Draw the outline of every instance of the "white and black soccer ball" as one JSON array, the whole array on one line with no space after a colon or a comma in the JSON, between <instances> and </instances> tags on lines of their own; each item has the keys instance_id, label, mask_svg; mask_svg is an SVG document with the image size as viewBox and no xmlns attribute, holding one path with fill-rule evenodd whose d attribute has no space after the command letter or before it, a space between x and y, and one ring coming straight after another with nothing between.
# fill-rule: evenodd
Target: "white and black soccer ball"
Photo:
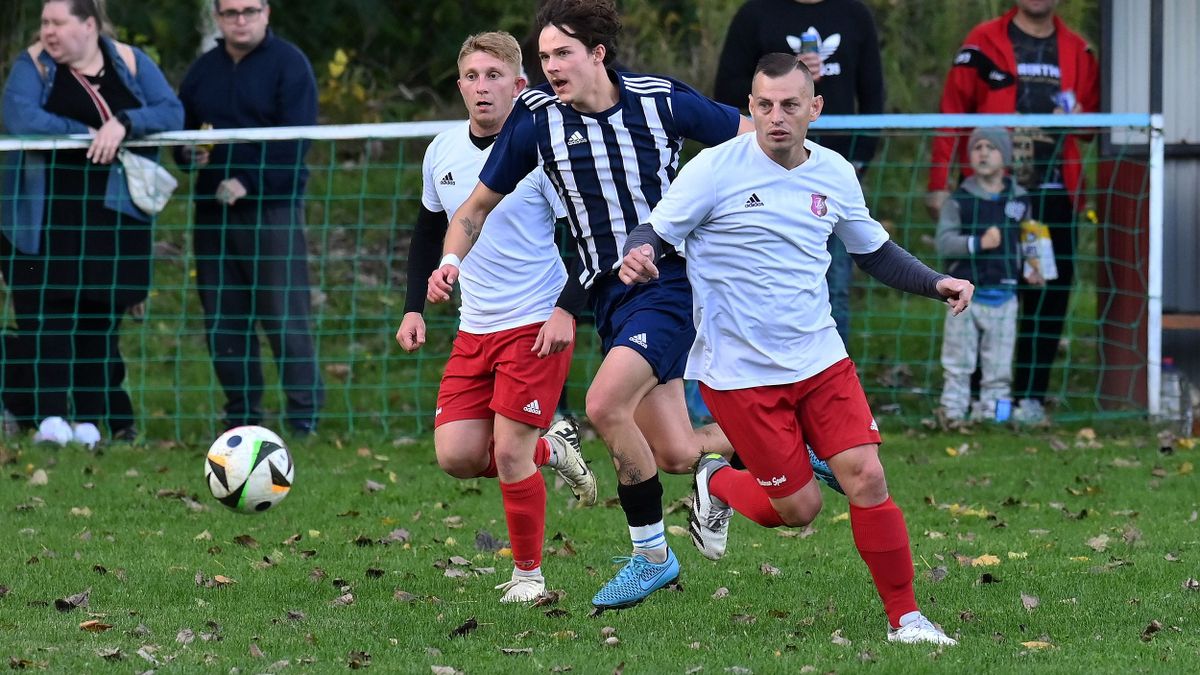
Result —
<instances>
[{"instance_id":1,"label":"white and black soccer ball","mask_svg":"<svg viewBox=\"0 0 1200 675\"><path fill-rule=\"evenodd\" d=\"M270 430L260 426L241 426L226 431L212 445L205 460L205 480L213 496L225 506L242 513L255 513L268 510L280 502L290 492L294 475L294 465L290 454L280 437Z\"/></svg>"}]
</instances>

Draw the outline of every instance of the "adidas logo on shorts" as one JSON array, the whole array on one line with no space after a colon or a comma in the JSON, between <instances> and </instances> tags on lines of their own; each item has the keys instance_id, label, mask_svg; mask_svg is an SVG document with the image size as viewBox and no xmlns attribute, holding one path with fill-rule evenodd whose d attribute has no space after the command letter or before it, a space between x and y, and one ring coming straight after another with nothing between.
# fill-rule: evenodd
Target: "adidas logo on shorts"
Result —
<instances>
[{"instance_id":1,"label":"adidas logo on shorts","mask_svg":"<svg viewBox=\"0 0 1200 675\"><path fill-rule=\"evenodd\" d=\"M523 407L523 411L535 415L540 415L542 414L538 400L535 399L527 404Z\"/></svg>"},{"instance_id":2,"label":"adidas logo on shorts","mask_svg":"<svg viewBox=\"0 0 1200 675\"><path fill-rule=\"evenodd\" d=\"M765 205L763 201L758 197L756 193L752 193L745 203L744 208L761 207Z\"/></svg>"},{"instance_id":3,"label":"adidas logo on shorts","mask_svg":"<svg viewBox=\"0 0 1200 675\"><path fill-rule=\"evenodd\" d=\"M648 344L647 333L639 333L629 338L629 341L643 348L647 348Z\"/></svg>"},{"instance_id":4,"label":"adidas logo on shorts","mask_svg":"<svg viewBox=\"0 0 1200 675\"><path fill-rule=\"evenodd\" d=\"M587 139L578 131L574 131L571 135L566 142L566 145L571 146L583 143L585 143Z\"/></svg>"},{"instance_id":5,"label":"adidas logo on shorts","mask_svg":"<svg viewBox=\"0 0 1200 675\"><path fill-rule=\"evenodd\" d=\"M452 172L449 172L440 180L440 184L443 185L451 186L455 185L455 181L452 175Z\"/></svg>"}]
</instances>

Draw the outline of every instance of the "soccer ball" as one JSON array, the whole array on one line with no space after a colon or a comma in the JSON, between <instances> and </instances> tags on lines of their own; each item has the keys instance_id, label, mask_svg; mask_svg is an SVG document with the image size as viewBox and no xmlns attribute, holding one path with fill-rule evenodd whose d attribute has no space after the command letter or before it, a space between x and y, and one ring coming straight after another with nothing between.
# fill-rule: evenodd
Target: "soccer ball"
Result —
<instances>
[{"instance_id":1,"label":"soccer ball","mask_svg":"<svg viewBox=\"0 0 1200 675\"><path fill-rule=\"evenodd\" d=\"M225 506L242 513L255 513L267 510L280 502L290 491L294 475L294 466L289 452L280 437L268 429L258 426L241 426L226 431L211 446L205 461L205 480L213 496Z\"/></svg>"}]
</instances>

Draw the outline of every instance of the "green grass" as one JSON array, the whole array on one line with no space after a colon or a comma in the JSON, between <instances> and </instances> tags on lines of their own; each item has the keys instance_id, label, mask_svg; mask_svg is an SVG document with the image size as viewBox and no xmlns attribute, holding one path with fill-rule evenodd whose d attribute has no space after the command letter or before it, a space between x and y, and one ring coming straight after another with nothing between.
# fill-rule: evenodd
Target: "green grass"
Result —
<instances>
[{"instance_id":1,"label":"green grass","mask_svg":"<svg viewBox=\"0 0 1200 675\"><path fill-rule=\"evenodd\" d=\"M636 609L589 618L591 596L613 569L607 559L629 546L621 512L614 504L576 510L565 488L550 490L545 570L550 588L565 590L560 616L547 616L545 608L500 606L492 586L508 579L510 560L475 548L477 532L506 535L495 481L456 481L438 472L428 440L395 446L387 436L332 438L295 445L296 488L277 510L256 516L234 515L208 496L202 481L203 446L112 446L100 454L17 445L0 451L6 487L0 491L0 587L0 660L62 672L140 672L154 667L136 652L151 651L162 672L267 672L288 661L287 673L347 670L356 651L368 653L372 671L426 673L437 664L468 672L545 672L567 667L581 673L676 673L747 668L757 673L816 672L1084 672L1187 671L1200 653L1199 592L1182 588L1186 579L1200 577L1195 449L1161 455L1152 429L1101 430L1093 443L1068 431L961 435L892 434L883 450L892 491L907 516L917 570L917 596L927 614L961 639L961 647L942 651L886 644L881 605L854 550L843 498L825 490L826 508L809 531L761 529L738 517L732 523L730 553L719 564L703 560L683 537L668 535L683 563L682 592L664 591ZM437 567L453 555L495 572L453 580ZM602 499L614 495L614 481L598 442L584 447L600 475ZM62 613L54 602L90 588L90 607ZM196 575L229 577L237 582L221 589L197 586ZM686 495L685 477L664 479L670 502ZM180 497L156 496L163 489L193 494L205 510L193 511ZM356 601L338 608L333 579L342 579ZM409 531L408 544L376 543L398 527ZM92 618L114 627L103 633L84 633L78 625ZM465 637L451 639L450 632L473 617L480 627ZM619 645L603 646L603 628L614 627ZM1140 636L1152 620L1164 627L1144 642ZM45 469L49 483L31 486L28 476ZM999 559L996 566L969 565L988 554ZM853 644L839 647L830 640L836 630ZM417 596L411 603L394 600L397 589ZM1024 609L1021 594L1038 598L1038 607ZM254 538L257 549L235 543L242 534ZM101 651L117 649L122 660L105 661ZM367 479L384 485L382 492L365 492ZM684 525L683 512L675 511L667 525ZM761 574L764 563L780 569L778 577ZM1042 650L1021 645L1034 640L1054 645ZM503 648L532 649L530 654L504 655ZM711 598L723 586L728 597Z\"/></svg>"}]
</instances>

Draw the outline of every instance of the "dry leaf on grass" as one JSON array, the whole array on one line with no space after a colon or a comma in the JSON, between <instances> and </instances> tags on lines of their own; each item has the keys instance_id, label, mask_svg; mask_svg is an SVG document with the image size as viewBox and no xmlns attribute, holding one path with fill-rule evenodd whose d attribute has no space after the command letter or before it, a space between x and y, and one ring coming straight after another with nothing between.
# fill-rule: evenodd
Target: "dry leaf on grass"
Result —
<instances>
[{"instance_id":1,"label":"dry leaf on grass","mask_svg":"<svg viewBox=\"0 0 1200 675\"><path fill-rule=\"evenodd\" d=\"M727 597L730 593L729 589L725 587L720 587L710 596L714 599L721 599Z\"/></svg>"},{"instance_id":2,"label":"dry leaf on grass","mask_svg":"<svg viewBox=\"0 0 1200 675\"><path fill-rule=\"evenodd\" d=\"M67 612L80 607L85 608L89 606L89 602L90 588L77 594L64 598L55 600L54 603L56 609L61 612Z\"/></svg>"},{"instance_id":3,"label":"dry leaf on grass","mask_svg":"<svg viewBox=\"0 0 1200 675\"><path fill-rule=\"evenodd\" d=\"M369 479L364 482L363 491L366 493L373 493L381 491L387 486L383 484Z\"/></svg>"},{"instance_id":4,"label":"dry leaf on grass","mask_svg":"<svg viewBox=\"0 0 1200 675\"><path fill-rule=\"evenodd\" d=\"M449 638L461 637L465 637L478 628L478 621L473 617L472 617L449 633Z\"/></svg>"},{"instance_id":5,"label":"dry leaf on grass","mask_svg":"<svg viewBox=\"0 0 1200 675\"><path fill-rule=\"evenodd\" d=\"M1025 647L1031 649L1045 649L1054 648L1055 645L1046 641L1027 641L1020 644Z\"/></svg>"},{"instance_id":6,"label":"dry leaf on grass","mask_svg":"<svg viewBox=\"0 0 1200 675\"><path fill-rule=\"evenodd\" d=\"M189 645L195 640L195 634L193 630L188 628L184 628L179 631L176 636L176 642L183 645Z\"/></svg>"},{"instance_id":7,"label":"dry leaf on grass","mask_svg":"<svg viewBox=\"0 0 1200 675\"><path fill-rule=\"evenodd\" d=\"M1102 534L1087 540L1086 545L1097 552L1104 552L1108 546L1110 539L1107 534Z\"/></svg>"},{"instance_id":8,"label":"dry leaf on grass","mask_svg":"<svg viewBox=\"0 0 1200 675\"><path fill-rule=\"evenodd\" d=\"M1142 632L1140 638L1144 642L1150 642L1155 634L1162 630L1163 626L1158 620L1152 620L1145 628Z\"/></svg>"},{"instance_id":9,"label":"dry leaf on grass","mask_svg":"<svg viewBox=\"0 0 1200 675\"><path fill-rule=\"evenodd\" d=\"M781 570L768 563L763 563L760 567L760 571L763 575L770 576L778 576L781 574Z\"/></svg>"},{"instance_id":10,"label":"dry leaf on grass","mask_svg":"<svg viewBox=\"0 0 1200 675\"><path fill-rule=\"evenodd\" d=\"M80 629L87 632L103 632L111 629L113 626L94 619L92 620L85 621L78 625Z\"/></svg>"},{"instance_id":11,"label":"dry leaf on grass","mask_svg":"<svg viewBox=\"0 0 1200 675\"><path fill-rule=\"evenodd\" d=\"M997 556L986 554L972 559L970 563L972 567L991 566L1000 565L1001 561Z\"/></svg>"},{"instance_id":12,"label":"dry leaf on grass","mask_svg":"<svg viewBox=\"0 0 1200 675\"><path fill-rule=\"evenodd\" d=\"M33 472L27 483L31 486L44 486L48 484L48 473L43 469L38 469Z\"/></svg>"},{"instance_id":13,"label":"dry leaf on grass","mask_svg":"<svg viewBox=\"0 0 1200 675\"><path fill-rule=\"evenodd\" d=\"M1040 601L1038 597L1025 594L1021 592L1020 597L1022 605L1025 609L1031 611L1040 605Z\"/></svg>"},{"instance_id":14,"label":"dry leaf on grass","mask_svg":"<svg viewBox=\"0 0 1200 675\"><path fill-rule=\"evenodd\" d=\"M464 673L451 666L431 665L430 667L432 675L464 675Z\"/></svg>"},{"instance_id":15,"label":"dry leaf on grass","mask_svg":"<svg viewBox=\"0 0 1200 675\"><path fill-rule=\"evenodd\" d=\"M501 653L507 655L530 655L534 652L532 648L499 648Z\"/></svg>"},{"instance_id":16,"label":"dry leaf on grass","mask_svg":"<svg viewBox=\"0 0 1200 675\"><path fill-rule=\"evenodd\" d=\"M842 635L842 629L836 629L831 635L831 642L836 645L843 646L849 646L853 643Z\"/></svg>"},{"instance_id":17,"label":"dry leaf on grass","mask_svg":"<svg viewBox=\"0 0 1200 675\"><path fill-rule=\"evenodd\" d=\"M232 541L236 544L253 549L257 549L260 545L252 536L243 534L235 537Z\"/></svg>"},{"instance_id":18,"label":"dry leaf on grass","mask_svg":"<svg viewBox=\"0 0 1200 675\"><path fill-rule=\"evenodd\" d=\"M345 593L331 601L331 606L338 607L354 604L355 598L352 593Z\"/></svg>"}]
</instances>

